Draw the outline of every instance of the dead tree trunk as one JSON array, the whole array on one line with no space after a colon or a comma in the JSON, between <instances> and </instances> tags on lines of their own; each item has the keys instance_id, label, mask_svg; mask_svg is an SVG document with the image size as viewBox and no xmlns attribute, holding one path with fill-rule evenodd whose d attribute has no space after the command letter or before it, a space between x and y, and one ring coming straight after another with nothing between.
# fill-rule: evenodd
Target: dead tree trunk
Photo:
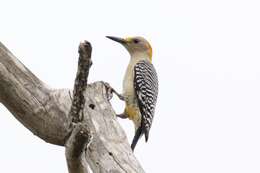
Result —
<instances>
[{"instance_id":1,"label":"dead tree trunk","mask_svg":"<svg viewBox=\"0 0 260 173\"><path fill-rule=\"evenodd\" d=\"M38 137L49 143L66 147L66 156L69 173L88 173L88 165L94 173L142 173L144 171L132 152L124 132L116 119L115 113L108 99L108 94L107 86L102 82L97 82L87 85L87 81L88 71L91 64L91 44L85 41L79 45L79 64L73 92L67 89L53 89L49 87L41 81L20 62L0 41L0 102L27 128Z\"/></svg>"}]
</instances>

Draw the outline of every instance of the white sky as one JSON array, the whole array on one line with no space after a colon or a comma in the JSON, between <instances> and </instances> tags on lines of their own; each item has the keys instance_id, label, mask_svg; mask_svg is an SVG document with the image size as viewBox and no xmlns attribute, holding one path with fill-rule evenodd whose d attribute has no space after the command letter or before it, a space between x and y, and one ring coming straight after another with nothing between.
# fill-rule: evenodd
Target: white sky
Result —
<instances>
[{"instance_id":1,"label":"white sky","mask_svg":"<svg viewBox=\"0 0 260 173\"><path fill-rule=\"evenodd\" d=\"M159 98L154 122L151 130L149 142L145 144L143 138L138 144L135 153L147 173L169 172L184 173L260 173L260 167L260 29L260 2L256 0L222 0L214 1L200 0L196 1L190 0L141 0L122 1L118 0L102 1L82 1L62 0L28 1L0 0L0 40L33 72L42 80L54 88L72 88L76 71L78 42L85 39L91 41L93 48L93 64L90 74L90 81L105 80L120 91L124 73L129 57L123 47L105 38L106 35L121 36L130 36L141 35L150 40L154 51L153 61L157 70L160 84L159 93ZM25 128L1 105L0 128L1 142L0 153L0 172L36 172L40 173L51 172L67 172L63 148L48 144L35 136ZM119 120L131 141L133 134L133 127L131 121ZM123 104L117 100L112 103L119 114L123 109Z\"/></svg>"}]
</instances>

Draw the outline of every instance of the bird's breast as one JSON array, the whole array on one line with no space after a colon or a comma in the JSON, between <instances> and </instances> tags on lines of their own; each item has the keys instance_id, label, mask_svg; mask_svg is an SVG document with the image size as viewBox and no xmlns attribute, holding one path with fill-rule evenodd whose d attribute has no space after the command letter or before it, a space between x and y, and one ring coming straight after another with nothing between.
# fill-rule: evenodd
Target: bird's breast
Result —
<instances>
[{"instance_id":1,"label":"bird's breast","mask_svg":"<svg viewBox=\"0 0 260 173\"><path fill-rule=\"evenodd\" d=\"M133 82L134 78L134 65L130 64L129 64L125 73L124 79L123 82L123 93L127 100L128 97L130 97L134 95L134 80Z\"/></svg>"}]
</instances>

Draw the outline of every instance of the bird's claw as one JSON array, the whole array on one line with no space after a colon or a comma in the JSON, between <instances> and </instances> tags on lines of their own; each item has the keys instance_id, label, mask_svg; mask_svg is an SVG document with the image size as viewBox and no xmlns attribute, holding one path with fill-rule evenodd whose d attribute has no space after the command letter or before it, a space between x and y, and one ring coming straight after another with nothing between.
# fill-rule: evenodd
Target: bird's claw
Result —
<instances>
[{"instance_id":1,"label":"bird's claw","mask_svg":"<svg viewBox=\"0 0 260 173\"><path fill-rule=\"evenodd\" d=\"M117 93L118 98L123 101L125 101L125 97L122 95Z\"/></svg>"},{"instance_id":2,"label":"bird's claw","mask_svg":"<svg viewBox=\"0 0 260 173\"><path fill-rule=\"evenodd\" d=\"M124 101L125 100L124 96L118 93L115 89L111 87L109 83L105 82L102 83L105 85L105 86L107 90L107 99L110 100L112 99L113 95L114 92L118 97L119 99Z\"/></svg>"},{"instance_id":3,"label":"bird's claw","mask_svg":"<svg viewBox=\"0 0 260 173\"><path fill-rule=\"evenodd\" d=\"M120 118L125 119L127 118L127 115L124 113L119 114L115 115Z\"/></svg>"},{"instance_id":4,"label":"bird's claw","mask_svg":"<svg viewBox=\"0 0 260 173\"><path fill-rule=\"evenodd\" d=\"M107 95L107 99L110 100L112 99L113 95L113 90L111 86L106 82L103 82L104 86L105 85L107 92L106 91Z\"/></svg>"}]
</instances>

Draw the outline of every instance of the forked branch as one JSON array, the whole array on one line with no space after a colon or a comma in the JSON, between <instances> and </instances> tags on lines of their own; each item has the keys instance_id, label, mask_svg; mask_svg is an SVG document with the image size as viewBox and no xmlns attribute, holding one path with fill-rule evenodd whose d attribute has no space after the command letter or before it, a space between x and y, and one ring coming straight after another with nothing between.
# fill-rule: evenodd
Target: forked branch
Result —
<instances>
[{"instance_id":1,"label":"forked branch","mask_svg":"<svg viewBox=\"0 0 260 173\"><path fill-rule=\"evenodd\" d=\"M76 162L68 164L69 168L78 172L82 170L87 171L87 169L80 169L86 167L87 162L93 173L140 173L145 172L133 154L125 134L123 130L117 121L114 110L107 98L108 94L107 88L103 82L96 82L92 84L88 84L86 89L82 90L85 100L84 107L82 103L79 109L83 109L82 113L77 109L70 111L72 103L70 95L71 91L67 89L53 89L49 87L41 81L20 62L4 45L0 43L0 101L15 117L19 121L33 133L45 141L49 143L62 146L66 146L66 150L67 160ZM72 118L69 116L70 112L75 115L75 120L76 124L72 124ZM90 56L90 52L87 51L79 56ZM86 162L78 161L83 158ZM83 83L87 84L87 80ZM75 168L82 167L79 169Z\"/></svg>"},{"instance_id":2,"label":"forked branch","mask_svg":"<svg viewBox=\"0 0 260 173\"><path fill-rule=\"evenodd\" d=\"M92 49L91 44L86 41L82 42L84 43L80 43L79 50L78 70L76 76L75 83L74 81L73 98L71 108L69 112L69 116L71 119L72 132L66 143L65 148L66 148L65 152L69 173L88 173L88 167L86 163L85 152L84 152L87 148L91 142L92 138L92 132L88 127L86 123L83 123L84 119L84 112L83 112L85 104L85 100L84 93L87 87L87 81L90 68L92 64L91 59L91 53Z\"/></svg>"}]
</instances>

